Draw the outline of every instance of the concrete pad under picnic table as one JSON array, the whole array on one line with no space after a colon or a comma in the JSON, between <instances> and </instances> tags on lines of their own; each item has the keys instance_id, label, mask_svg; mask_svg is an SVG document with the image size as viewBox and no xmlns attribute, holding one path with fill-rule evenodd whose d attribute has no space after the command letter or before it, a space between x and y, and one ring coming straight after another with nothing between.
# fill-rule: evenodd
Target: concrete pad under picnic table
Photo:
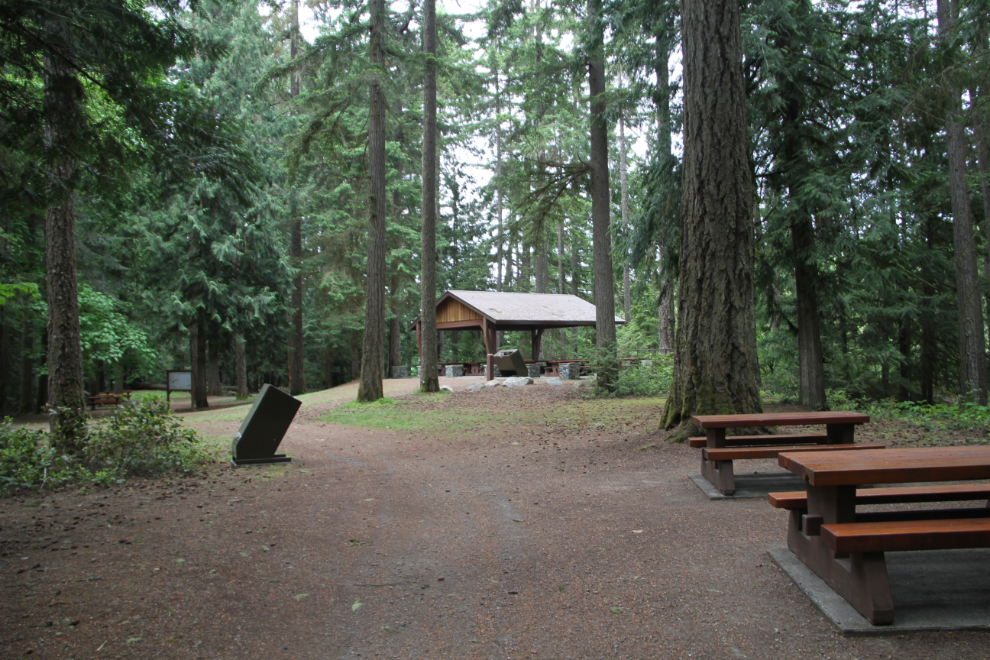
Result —
<instances>
[{"instance_id":1,"label":"concrete pad under picnic table","mask_svg":"<svg viewBox=\"0 0 990 660\"><path fill-rule=\"evenodd\" d=\"M727 499L767 498L768 494L772 492L803 491L805 487L804 480L789 472L755 472L749 473L735 474L735 491L733 495L726 495L721 492L701 474L693 474L688 476L702 491L710 500Z\"/></svg>"},{"instance_id":2,"label":"concrete pad under picnic table","mask_svg":"<svg viewBox=\"0 0 990 660\"><path fill-rule=\"evenodd\" d=\"M865 636L896 635L912 632L990 630L990 549L977 549L888 552L885 556L894 608L894 623L890 625L873 625L832 589L787 548L767 550L770 557L794 582L837 629L845 636Z\"/></svg>"}]
</instances>

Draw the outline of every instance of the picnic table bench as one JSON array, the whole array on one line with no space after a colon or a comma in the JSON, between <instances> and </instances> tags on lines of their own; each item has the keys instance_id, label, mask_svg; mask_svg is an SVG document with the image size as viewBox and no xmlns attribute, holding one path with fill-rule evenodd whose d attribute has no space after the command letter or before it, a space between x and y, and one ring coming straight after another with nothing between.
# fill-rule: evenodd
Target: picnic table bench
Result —
<instances>
[{"instance_id":1,"label":"picnic table bench","mask_svg":"<svg viewBox=\"0 0 990 660\"><path fill-rule=\"evenodd\" d=\"M832 411L803 413L767 413L728 415L700 415L692 417L692 423L706 431L706 437L689 438L689 446L702 448L701 474L724 495L732 495L735 491L733 460L773 458L784 452L883 449L885 445L870 443L854 444L855 425L869 422L869 416L861 413L838 411ZM728 428L825 425L825 433L725 436Z\"/></svg>"},{"instance_id":2,"label":"picnic table bench","mask_svg":"<svg viewBox=\"0 0 990 660\"><path fill-rule=\"evenodd\" d=\"M125 400L129 400L131 396L131 391L126 391L120 394L112 393L102 393L87 396L87 400L90 406L91 410L95 410L99 404L106 407L117 406Z\"/></svg>"},{"instance_id":3,"label":"picnic table bench","mask_svg":"<svg viewBox=\"0 0 990 660\"><path fill-rule=\"evenodd\" d=\"M990 511L986 507L970 508L878 511L856 511L857 505L986 500L990 495L990 484L983 483L863 488L871 485L990 479L990 446L887 449L883 452L791 452L779 454L778 463L806 480L807 493L770 493L771 505L789 510L788 548L875 626L893 623L894 611L884 552L990 547Z\"/></svg>"}]
</instances>

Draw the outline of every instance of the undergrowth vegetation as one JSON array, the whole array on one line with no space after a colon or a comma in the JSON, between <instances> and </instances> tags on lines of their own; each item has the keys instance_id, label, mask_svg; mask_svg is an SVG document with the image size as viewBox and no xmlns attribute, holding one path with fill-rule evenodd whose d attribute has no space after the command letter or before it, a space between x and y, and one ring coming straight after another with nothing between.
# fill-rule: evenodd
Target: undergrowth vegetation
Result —
<instances>
[{"instance_id":1,"label":"undergrowth vegetation","mask_svg":"<svg viewBox=\"0 0 990 660\"><path fill-rule=\"evenodd\" d=\"M666 396L669 392L673 377L673 356L669 354L651 354L650 358L619 368L615 381L615 389L611 392L598 385L597 378L594 382L594 386L585 390L597 397L647 397ZM592 366L600 368L601 359L593 351L588 360Z\"/></svg>"},{"instance_id":2,"label":"undergrowth vegetation","mask_svg":"<svg viewBox=\"0 0 990 660\"><path fill-rule=\"evenodd\" d=\"M163 402L149 403L131 402L117 407L107 416L87 427L81 454L77 456L61 455L50 445L48 432L14 427L11 419L6 417L0 425L0 493L21 490L52 488L73 484L106 486L121 483L129 476L145 476L193 472L212 458L193 429L182 428L181 422Z\"/></svg>"}]
</instances>

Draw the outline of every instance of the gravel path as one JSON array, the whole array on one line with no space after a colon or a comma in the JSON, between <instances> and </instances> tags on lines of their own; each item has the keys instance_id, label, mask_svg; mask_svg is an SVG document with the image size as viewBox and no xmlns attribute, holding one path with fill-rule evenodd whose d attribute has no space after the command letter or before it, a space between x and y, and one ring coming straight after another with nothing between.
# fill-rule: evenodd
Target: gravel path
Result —
<instances>
[{"instance_id":1,"label":"gravel path","mask_svg":"<svg viewBox=\"0 0 990 660\"><path fill-rule=\"evenodd\" d=\"M219 465L195 479L132 480L119 490L10 498L0 501L0 657L85 658L845 658L985 658L990 634L940 633L873 639L843 639L769 559L765 550L785 545L786 516L761 500L709 501L686 476L698 469L698 451L664 442L656 428L660 408L650 405L623 414L622 403L584 400L572 388L539 386L454 393L441 403L419 403L424 418L442 420L432 430L353 428L319 421L322 414L348 396L312 395L282 445L295 458L290 466L233 470ZM494 410L521 417L522 422L463 422L465 411L483 414ZM238 420L211 421L207 413L196 424L209 433L234 435ZM393 395L415 387L392 383ZM751 469L771 469L770 462L753 463ZM455 379L459 390L472 380Z\"/></svg>"}]
</instances>

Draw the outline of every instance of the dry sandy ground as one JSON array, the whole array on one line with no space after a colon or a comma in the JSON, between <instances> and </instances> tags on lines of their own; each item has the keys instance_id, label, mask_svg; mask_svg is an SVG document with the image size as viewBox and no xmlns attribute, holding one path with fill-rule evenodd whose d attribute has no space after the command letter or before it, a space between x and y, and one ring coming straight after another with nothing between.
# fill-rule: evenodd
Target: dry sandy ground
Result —
<instances>
[{"instance_id":1,"label":"dry sandy ground","mask_svg":"<svg viewBox=\"0 0 990 660\"><path fill-rule=\"evenodd\" d=\"M709 501L686 476L698 470L698 451L664 442L656 429L659 410L651 401L622 413L622 404L584 400L573 388L540 385L512 390L501 388L410 403L435 427L426 429L351 428L319 421L320 414L354 395L354 385L310 395L282 445L294 458L290 467L233 469L218 465L194 479L132 480L117 490L0 499L0 657L10 658L472 658L986 658L990 635L983 633L920 634L874 639L846 639L839 635L766 555L767 548L785 546L786 515L761 500ZM207 434L233 436L245 409L184 417ZM416 381L389 381L391 395L412 391ZM772 469L771 463L753 463L750 469ZM502 410L502 422L485 415ZM472 379L452 379L459 389Z\"/></svg>"}]
</instances>

